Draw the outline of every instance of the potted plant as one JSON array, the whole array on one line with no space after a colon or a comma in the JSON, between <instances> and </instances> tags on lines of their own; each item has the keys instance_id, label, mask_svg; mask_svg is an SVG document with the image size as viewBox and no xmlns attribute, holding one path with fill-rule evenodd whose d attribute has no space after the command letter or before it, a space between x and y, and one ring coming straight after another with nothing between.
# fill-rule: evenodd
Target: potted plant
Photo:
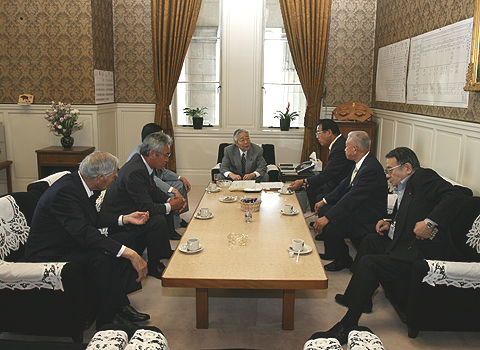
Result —
<instances>
[{"instance_id":1,"label":"potted plant","mask_svg":"<svg viewBox=\"0 0 480 350\"><path fill-rule=\"evenodd\" d=\"M192 121L194 129L202 129L203 123L203 116L208 114L207 113L207 107L199 107L195 108L184 108L184 113L193 119L192 120Z\"/></svg>"},{"instance_id":2,"label":"potted plant","mask_svg":"<svg viewBox=\"0 0 480 350\"><path fill-rule=\"evenodd\" d=\"M285 112L279 111L276 112L275 118L279 118L280 120L280 127L281 131L288 131L290 127L290 124L291 120L295 120L295 118L300 114L296 111L292 112L288 112L290 111L290 103L289 101Z\"/></svg>"}]
</instances>

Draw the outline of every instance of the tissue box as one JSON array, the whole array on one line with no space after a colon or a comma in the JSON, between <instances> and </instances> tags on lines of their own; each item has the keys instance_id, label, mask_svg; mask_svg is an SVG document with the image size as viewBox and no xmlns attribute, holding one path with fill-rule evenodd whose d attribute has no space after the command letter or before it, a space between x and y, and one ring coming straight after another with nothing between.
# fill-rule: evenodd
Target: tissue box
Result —
<instances>
[{"instance_id":1,"label":"tissue box","mask_svg":"<svg viewBox=\"0 0 480 350\"><path fill-rule=\"evenodd\" d=\"M319 172L322 171L323 165L322 161L320 160L316 160L318 161L313 161L315 165L313 169L311 169L315 172Z\"/></svg>"}]
</instances>

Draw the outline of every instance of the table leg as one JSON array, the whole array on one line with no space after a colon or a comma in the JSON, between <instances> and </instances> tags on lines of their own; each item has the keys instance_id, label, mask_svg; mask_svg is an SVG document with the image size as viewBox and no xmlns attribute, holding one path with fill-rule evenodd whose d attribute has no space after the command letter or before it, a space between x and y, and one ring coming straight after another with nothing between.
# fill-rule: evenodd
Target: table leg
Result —
<instances>
[{"instance_id":1,"label":"table leg","mask_svg":"<svg viewBox=\"0 0 480 350\"><path fill-rule=\"evenodd\" d=\"M11 168L9 164L6 168L7 185L7 189L9 194L12 193L12 183L11 172Z\"/></svg>"},{"instance_id":2,"label":"table leg","mask_svg":"<svg viewBox=\"0 0 480 350\"><path fill-rule=\"evenodd\" d=\"M295 299L295 290L291 290L285 289L283 295L283 303L282 326L282 330L294 330L294 321Z\"/></svg>"},{"instance_id":3,"label":"table leg","mask_svg":"<svg viewBox=\"0 0 480 350\"><path fill-rule=\"evenodd\" d=\"M207 329L209 324L208 315L208 288L196 288L196 323L197 323L196 327L200 329Z\"/></svg>"}]
</instances>

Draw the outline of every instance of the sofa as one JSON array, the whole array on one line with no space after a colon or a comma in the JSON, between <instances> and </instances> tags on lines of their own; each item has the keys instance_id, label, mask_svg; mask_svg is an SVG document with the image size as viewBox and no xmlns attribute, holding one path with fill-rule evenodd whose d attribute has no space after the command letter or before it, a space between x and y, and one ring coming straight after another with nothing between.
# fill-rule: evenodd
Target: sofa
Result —
<instances>
[{"instance_id":1,"label":"sofa","mask_svg":"<svg viewBox=\"0 0 480 350\"><path fill-rule=\"evenodd\" d=\"M414 263L411 279L382 285L386 295L395 308L403 322L407 325L409 337L414 338L422 331L480 331L480 263L480 197L467 195L465 204L450 225L451 237L456 250L453 262L420 260Z\"/></svg>"},{"instance_id":2,"label":"sofa","mask_svg":"<svg viewBox=\"0 0 480 350\"><path fill-rule=\"evenodd\" d=\"M38 181L29 185L26 192L18 192L0 197L0 332L16 332L33 335L64 336L71 337L74 342L82 343L84 330L90 326L95 318L96 307L93 301L91 289L87 281L82 275L81 266L75 263L23 263L17 261L24 255L24 246L28 237L32 218L37 202L42 194L54 181L68 172L63 172Z\"/></svg>"}]
</instances>

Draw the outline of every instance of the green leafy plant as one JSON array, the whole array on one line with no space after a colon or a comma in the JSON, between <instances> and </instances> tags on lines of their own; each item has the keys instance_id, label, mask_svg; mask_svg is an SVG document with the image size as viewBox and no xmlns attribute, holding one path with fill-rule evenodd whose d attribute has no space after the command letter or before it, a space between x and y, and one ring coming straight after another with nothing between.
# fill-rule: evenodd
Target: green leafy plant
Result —
<instances>
[{"instance_id":1,"label":"green leafy plant","mask_svg":"<svg viewBox=\"0 0 480 350\"><path fill-rule=\"evenodd\" d=\"M207 115L207 107L198 107L196 108L184 108L184 110L183 110L185 114L193 118L198 118Z\"/></svg>"},{"instance_id":2,"label":"green leafy plant","mask_svg":"<svg viewBox=\"0 0 480 350\"><path fill-rule=\"evenodd\" d=\"M284 120L286 119L291 120L295 120L296 117L299 116L299 112L295 111L293 112L289 112L290 110L290 102L289 102L286 109L286 112L278 111L277 111L275 116L274 117L274 118L278 118Z\"/></svg>"}]
</instances>

